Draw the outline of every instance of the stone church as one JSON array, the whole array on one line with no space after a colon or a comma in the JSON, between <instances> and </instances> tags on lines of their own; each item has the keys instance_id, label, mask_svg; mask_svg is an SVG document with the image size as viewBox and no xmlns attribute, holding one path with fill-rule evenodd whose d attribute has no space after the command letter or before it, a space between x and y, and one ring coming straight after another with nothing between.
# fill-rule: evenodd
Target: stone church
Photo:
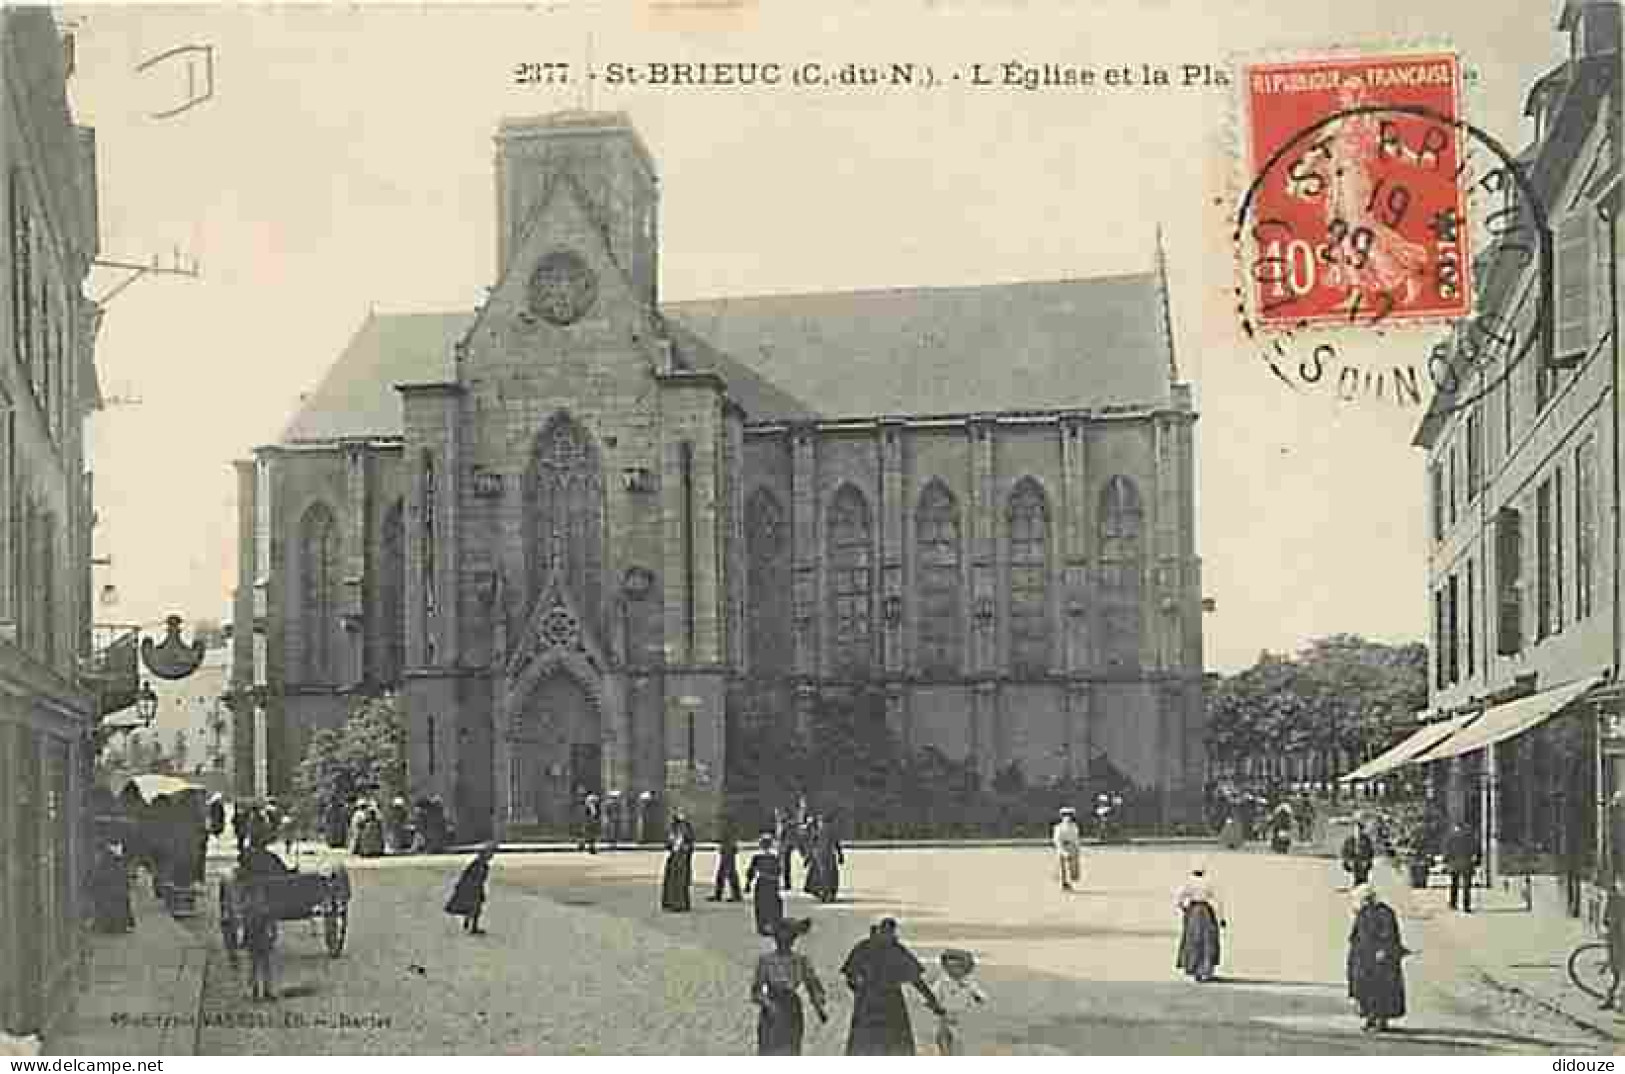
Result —
<instances>
[{"instance_id":1,"label":"stone church","mask_svg":"<svg viewBox=\"0 0 1625 1074\"><path fill-rule=\"evenodd\" d=\"M312 731L341 723L357 689L396 689L408 724L411 793L442 796L462 834L560 828L579 788L655 793L706 821L723 800L730 690L745 681L780 684L792 720L826 691L863 683L884 691L886 719L903 744L973 761L985 780L1015 762L1030 783L1081 775L1102 758L1156 800L1165 819L1195 817L1204 781L1200 564L1195 547L1192 396L1175 363L1163 267L1134 275L948 288L903 288L662 303L659 293L659 181L652 156L624 115L576 112L503 122L496 136L498 267L486 301L475 311L370 316L275 443L239 465L239 570L236 681L239 786L284 792Z\"/></svg>"}]
</instances>

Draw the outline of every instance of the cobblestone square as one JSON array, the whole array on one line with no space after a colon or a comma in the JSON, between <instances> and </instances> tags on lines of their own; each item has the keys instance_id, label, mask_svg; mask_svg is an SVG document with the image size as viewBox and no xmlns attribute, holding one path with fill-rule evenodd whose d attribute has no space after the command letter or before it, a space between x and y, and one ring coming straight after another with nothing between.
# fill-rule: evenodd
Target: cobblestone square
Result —
<instances>
[{"instance_id":1,"label":"cobblestone square","mask_svg":"<svg viewBox=\"0 0 1625 1074\"><path fill-rule=\"evenodd\" d=\"M1411 901L1393 873L1378 869L1377 884L1391 896L1416 957L1407 963L1410 1012L1388 1036L1364 1035L1345 995L1343 963L1349 915L1343 875L1330 860L1194 849L1113 847L1086 852L1083 888L1070 896L1058 890L1052 856L1040 847L855 849L849 855L840 902L824 906L798 891L787 900L790 915L812 917L814 928L803 944L833 996L831 1023L809 1019L807 1052L841 1053L851 1004L837 970L846 952L879 915L898 916L904 941L928 964L948 945L972 949L991 1002L966 1021L967 1051L985 1054L1433 1054L1595 1052L1606 1043L1594 1034L1471 978L1446 946L1432 944L1433 912ZM746 1002L751 968L763 944L752 932L749 905L708 902L713 853L703 849L695 858L694 911L676 915L658 910L660 855L642 851L502 854L493 868L486 937L469 937L440 909L462 856L351 861L355 891L347 949L329 960L314 927L292 922L283 932L277 956L282 999L253 1005L218 949L211 956L199 1050L215 1054L364 1053L748 1054L754 1047L754 1009ZM1171 894L1199 856L1219 886L1229 923L1219 981L1196 986L1172 970L1178 928ZM911 998L916 1039L929 1051L932 1018Z\"/></svg>"}]
</instances>

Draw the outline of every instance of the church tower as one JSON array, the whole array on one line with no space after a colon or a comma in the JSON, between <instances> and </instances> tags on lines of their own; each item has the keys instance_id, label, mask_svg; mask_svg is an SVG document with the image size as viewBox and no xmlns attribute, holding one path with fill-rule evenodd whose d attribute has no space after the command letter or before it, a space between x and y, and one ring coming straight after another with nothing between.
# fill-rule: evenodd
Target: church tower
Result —
<instances>
[{"instance_id":1,"label":"church tower","mask_svg":"<svg viewBox=\"0 0 1625 1074\"><path fill-rule=\"evenodd\" d=\"M497 278L501 279L554 183L574 183L612 257L632 282L639 299L652 309L658 301L658 180L652 158L627 116L621 113L574 111L503 121L496 136L496 167L498 242Z\"/></svg>"}]
</instances>

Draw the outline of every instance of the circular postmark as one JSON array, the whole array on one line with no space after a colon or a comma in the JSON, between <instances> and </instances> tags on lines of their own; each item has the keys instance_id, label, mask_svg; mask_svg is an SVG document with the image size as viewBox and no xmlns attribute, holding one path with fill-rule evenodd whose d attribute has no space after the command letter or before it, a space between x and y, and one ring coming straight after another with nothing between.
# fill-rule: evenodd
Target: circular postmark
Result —
<instances>
[{"instance_id":1,"label":"circular postmark","mask_svg":"<svg viewBox=\"0 0 1625 1074\"><path fill-rule=\"evenodd\" d=\"M1254 142L1255 171L1236 209L1234 237L1239 276L1235 295L1243 332L1274 376L1295 390L1329 384L1345 401L1372 395L1411 405L1429 404L1436 413L1469 406L1504 382L1525 359L1545 360L1552 327L1553 244L1546 212L1526 166L1498 140L1457 116L1453 104L1418 100L1371 100L1369 79L1355 78L1331 85L1333 106L1306 115L1300 107L1291 126ZM1392 328L1439 325L1442 337L1405 352L1399 361L1361 368L1344 354L1349 330L1385 336Z\"/></svg>"}]
</instances>

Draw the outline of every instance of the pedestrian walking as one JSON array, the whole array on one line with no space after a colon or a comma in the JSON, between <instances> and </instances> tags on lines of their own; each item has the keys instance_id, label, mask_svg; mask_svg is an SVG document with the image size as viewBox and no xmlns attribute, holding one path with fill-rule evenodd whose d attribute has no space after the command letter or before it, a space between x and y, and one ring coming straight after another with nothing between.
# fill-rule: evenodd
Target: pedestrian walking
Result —
<instances>
[{"instance_id":1,"label":"pedestrian walking","mask_svg":"<svg viewBox=\"0 0 1625 1074\"><path fill-rule=\"evenodd\" d=\"M942 1019L947 1013L924 978L924 967L898 938L898 922L888 916L871 928L869 937L855 945L842 966L842 973L855 996L846 1050L847 1055L915 1055L915 1041L902 987L907 984L918 991L933 1014Z\"/></svg>"},{"instance_id":2,"label":"pedestrian walking","mask_svg":"<svg viewBox=\"0 0 1625 1074\"><path fill-rule=\"evenodd\" d=\"M756 930L760 935L769 936L777 923L784 918L783 903L779 885L780 860L774 849L773 835L763 833L758 840L759 849L748 864L744 891L753 894L753 907Z\"/></svg>"},{"instance_id":3,"label":"pedestrian walking","mask_svg":"<svg viewBox=\"0 0 1625 1074\"><path fill-rule=\"evenodd\" d=\"M693 828L681 809L674 811L667 838L668 853L664 868L661 896L662 910L685 913L691 909L692 859L695 837Z\"/></svg>"},{"instance_id":4,"label":"pedestrian walking","mask_svg":"<svg viewBox=\"0 0 1625 1074\"><path fill-rule=\"evenodd\" d=\"M813 816L803 820L799 826L804 867L803 891L816 898L821 898L823 883L821 875L821 860L818 853L818 845L821 829L821 818Z\"/></svg>"},{"instance_id":5,"label":"pedestrian walking","mask_svg":"<svg viewBox=\"0 0 1625 1074\"><path fill-rule=\"evenodd\" d=\"M620 838L621 818L623 814L623 796L619 790L612 790L605 795L602 812L602 825L603 839L611 850L617 849Z\"/></svg>"},{"instance_id":6,"label":"pedestrian walking","mask_svg":"<svg viewBox=\"0 0 1625 1074\"><path fill-rule=\"evenodd\" d=\"M798 827L784 810L775 809L775 844L780 861L780 885L782 890L789 891L792 887L792 862L796 848Z\"/></svg>"},{"instance_id":7,"label":"pedestrian walking","mask_svg":"<svg viewBox=\"0 0 1625 1074\"><path fill-rule=\"evenodd\" d=\"M230 823L231 830L236 844L237 854L240 856L246 852L249 845L253 823L253 809L247 802L239 801L233 807Z\"/></svg>"},{"instance_id":8,"label":"pedestrian walking","mask_svg":"<svg viewBox=\"0 0 1625 1074\"><path fill-rule=\"evenodd\" d=\"M131 901L129 867L120 844L105 841L98 849L92 869L91 889L93 913L93 926L97 932L122 933L132 930L135 926Z\"/></svg>"},{"instance_id":9,"label":"pedestrian walking","mask_svg":"<svg viewBox=\"0 0 1625 1074\"><path fill-rule=\"evenodd\" d=\"M807 891L823 903L834 903L838 895L840 883L840 870L844 862L844 851L836 833L834 824L828 817L814 817L808 870Z\"/></svg>"},{"instance_id":10,"label":"pedestrian walking","mask_svg":"<svg viewBox=\"0 0 1625 1074\"><path fill-rule=\"evenodd\" d=\"M240 943L249 952L249 989L251 1000L272 1000L276 998L272 959L280 928L265 879L288 874L292 870L267 846L274 837L274 831L267 825L256 829L249 847L240 858L236 873L236 894L234 910L240 919Z\"/></svg>"},{"instance_id":11,"label":"pedestrian walking","mask_svg":"<svg viewBox=\"0 0 1625 1074\"><path fill-rule=\"evenodd\" d=\"M405 853L410 851L414 842L414 838L412 810L404 796L396 795L391 801L388 810L386 824L389 848L394 853Z\"/></svg>"},{"instance_id":12,"label":"pedestrian walking","mask_svg":"<svg viewBox=\"0 0 1625 1074\"><path fill-rule=\"evenodd\" d=\"M735 902L742 901L739 873L737 867L738 842L734 835L731 823L724 821L721 827L718 843L718 860L715 878L713 895L707 900L714 902L722 901L725 886L729 892L728 901Z\"/></svg>"},{"instance_id":13,"label":"pedestrian walking","mask_svg":"<svg viewBox=\"0 0 1625 1074\"><path fill-rule=\"evenodd\" d=\"M963 1054L963 1036L961 1031L966 1012L987 1002L987 995L974 976L975 960L971 952L960 949L946 949L939 956L940 971L931 982L931 988L938 998L944 1012L938 1019L935 1039L939 1054L946 1056Z\"/></svg>"},{"instance_id":14,"label":"pedestrian walking","mask_svg":"<svg viewBox=\"0 0 1625 1074\"><path fill-rule=\"evenodd\" d=\"M1307 843L1313 839L1314 831L1315 811L1312 799L1306 792L1300 795L1298 806L1294 811L1298 829L1298 842Z\"/></svg>"},{"instance_id":15,"label":"pedestrian walking","mask_svg":"<svg viewBox=\"0 0 1625 1074\"><path fill-rule=\"evenodd\" d=\"M577 789L579 794L577 827L578 835L577 849L585 851L590 854L596 854L601 821L601 803L597 794Z\"/></svg>"},{"instance_id":16,"label":"pedestrian walking","mask_svg":"<svg viewBox=\"0 0 1625 1074\"><path fill-rule=\"evenodd\" d=\"M463 917L463 930L472 935L483 935L486 931L479 925L486 897L486 888L491 862L498 848L494 842L488 842L482 846L474 858L462 871L444 908L446 913Z\"/></svg>"},{"instance_id":17,"label":"pedestrian walking","mask_svg":"<svg viewBox=\"0 0 1625 1074\"><path fill-rule=\"evenodd\" d=\"M1444 844L1445 863L1451 879L1449 903L1451 909L1470 914L1472 910L1472 890L1474 874L1479 862L1479 851L1477 841L1472 832L1465 824L1455 824Z\"/></svg>"},{"instance_id":18,"label":"pedestrian walking","mask_svg":"<svg viewBox=\"0 0 1625 1074\"><path fill-rule=\"evenodd\" d=\"M1356 1004L1363 1021L1363 1031L1385 1032L1390 1020L1403 1017L1406 1009L1402 959L1412 953L1403 944L1397 917L1391 908L1383 902L1369 884L1360 884L1352 892L1356 910L1349 938L1347 969L1349 996Z\"/></svg>"},{"instance_id":19,"label":"pedestrian walking","mask_svg":"<svg viewBox=\"0 0 1625 1074\"><path fill-rule=\"evenodd\" d=\"M1176 894L1176 907L1183 918L1175 967L1199 983L1211 981L1221 960L1221 932L1226 926L1222 906L1202 864L1193 867L1189 878Z\"/></svg>"},{"instance_id":20,"label":"pedestrian walking","mask_svg":"<svg viewBox=\"0 0 1625 1074\"><path fill-rule=\"evenodd\" d=\"M795 941L811 929L810 919L778 920L771 931L775 950L759 955L751 988L751 1002L758 1006L757 1037L759 1055L801 1055L805 1020L799 991L805 989L822 1024L828 1021L826 992L810 959L794 949Z\"/></svg>"},{"instance_id":21,"label":"pedestrian walking","mask_svg":"<svg viewBox=\"0 0 1625 1074\"><path fill-rule=\"evenodd\" d=\"M1270 816L1271 848L1275 853L1285 853L1289 851L1292 837L1296 827L1296 823L1292 808L1289 802L1282 800L1275 808Z\"/></svg>"},{"instance_id":22,"label":"pedestrian walking","mask_svg":"<svg viewBox=\"0 0 1625 1074\"><path fill-rule=\"evenodd\" d=\"M244 888L240 907L242 915L242 944L249 953L249 982L250 1000L276 1000L272 962L272 957L278 937L278 923L271 909L267 891L264 885L250 881Z\"/></svg>"},{"instance_id":23,"label":"pedestrian walking","mask_svg":"<svg viewBox=\"0 0 1625 1074\"><path fill-rule=\"evenodd\" d=\"M224 832L226 825L226 808L222 795L216 793L209 796L206 807L207 813L207 831L212 836L219 836Z\"/></svg>"},{"instance_id":24,"label":"pedestrian walking","mask_svg":"<svg viewBox=\"0 0 1625 1074\"><path fill-rule=\"evenodd\" d=\"M1365 822L1361 821L1356 826L1355 831L1346 837L1341 848L1341 855L1342 868L1351 875L1351 889L1368 883L1375 854L1374 844L1367 832Z\"/></svg>"},{"instance_id":25,"label":"pedestrian walking","mask_svg":"<svg viewBox=\"0 0 1625 1074\"><path fill-rule=\"evenodd\" d=\"M1075 885L1081 883L1081 830L1077 824L1076 810L1071 806L1060 809L1059 820L1052 828L1052 842L1058 855L1060 883L1062 891L1073 891Z\"/></svg>"}]
</instances>

